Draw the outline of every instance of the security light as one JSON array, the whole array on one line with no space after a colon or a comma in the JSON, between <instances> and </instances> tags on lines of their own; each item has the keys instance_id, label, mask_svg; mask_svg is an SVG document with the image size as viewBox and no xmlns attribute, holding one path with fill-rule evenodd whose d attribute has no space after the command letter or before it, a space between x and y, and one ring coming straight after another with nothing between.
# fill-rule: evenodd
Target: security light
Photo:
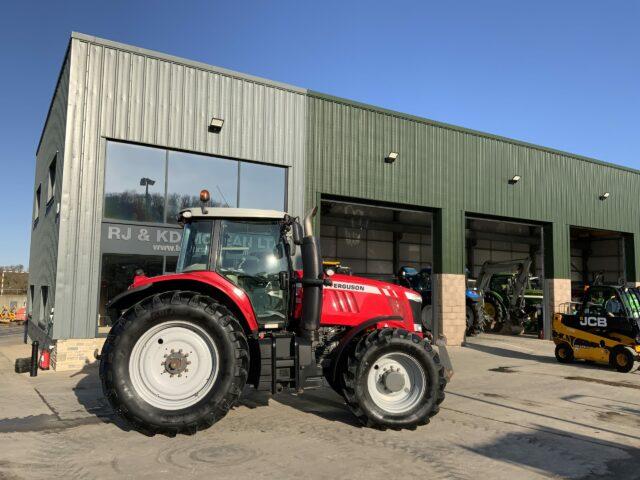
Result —
<instances>
[{"instance_id":1,"label":"security light","mask_svg":"<svg viewBox=\"0 0 640 480\"><path fill-rule=\"evenodd\" d=\"M396 152L391 151L385 158L385 163L392 163L397 159L399 154Z\"/></svg>"},{"instance_id":2,"label":"security light","mask_svg":"<svg viewBox=\"0 0 640 480\"><path fill-rule=\"evenodd\" d=\"M213 117L208 128L209 132L214 133L219 133L221 130L223 126L224 122L224 120L220 118Z\"/></svg>"},{"instance_id":3,"label":"security light","mask_svg":"<svg viewBox=\"0 0 640 480\"><path fill-rule=\"evenodd\" d=\"M155 180L145 177L144 177L140 179L140 186L152 186L155 184Z\"/></svg>"},{"instance_id":4,"label":"security light","mask_svg":"<svg viewBox=\"0 0 640 480\"><path fill-rule=\"evenodd\" d=\"M519 175L514 175L509 181L508 183L511 185L513 185L517 183L521 180L521 176Z\"/></svg>"},{"instance_id":5,"label":"security light","mask_svg":"<svg viewBox=\"0 0 640 480\"><path fill-rule=\"evenodd\" d=\"M603 192L599 197L599 199L603 201L609 198L610 194L609 192Z\"/></svg>"}]
</instances>

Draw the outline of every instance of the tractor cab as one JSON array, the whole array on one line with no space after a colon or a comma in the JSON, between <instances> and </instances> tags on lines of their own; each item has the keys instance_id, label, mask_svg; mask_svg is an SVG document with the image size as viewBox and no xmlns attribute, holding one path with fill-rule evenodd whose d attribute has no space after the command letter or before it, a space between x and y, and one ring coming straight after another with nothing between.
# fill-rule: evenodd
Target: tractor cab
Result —
<instances>
[{"instance_id":1,"label":"tractor cab","mask_svg":"<svg viewBox=\"0 0 640 480\"><path fill-rule=\"evenodd\" d=\"M291 232L294 220L283 212L250 209L212 208L194 208L181 211L178 220L184 225L183 241L177 267L177 274L212 270L246 293L250 300L259 326L285 327L290 314L290 277L294 275L292 255L295 249Z\"/></svg>"},{"instance_id":2,"label":"tractor cab","mask_svg":"<svg viewBox=\"0 0 640 480\"><path fill-rule=\"evenodd\" d=\"M603 334L607 332L617 335L624 335L635 338L640 332L640 300L638 289L616 286L593 286L587 289L574 315L569 315L573 322L587 330Z\"/></svg>"}]
</instances>

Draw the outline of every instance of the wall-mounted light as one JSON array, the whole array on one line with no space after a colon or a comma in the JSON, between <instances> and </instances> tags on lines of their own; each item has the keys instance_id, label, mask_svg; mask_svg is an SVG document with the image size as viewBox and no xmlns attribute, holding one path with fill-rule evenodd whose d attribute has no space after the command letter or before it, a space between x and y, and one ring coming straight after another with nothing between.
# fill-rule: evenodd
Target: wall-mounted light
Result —
<instances>
[{"instance_id":1,"label":"wall-mounted light","mask_svg":"<svg viewBox=\"0 0 640 480\"><path fill-rule=\"evenodd\" d=\"M521 180L521 176L519 175L515 175L510 179L509 179L508 183L511 185L515 185L517 183Z\"/></svg>"},{"instance_id":2,"label":"wall-mounted light","mask_svg":"<svg viewBox=\"0 0 640 480\"><path fill-rule=\"evenodd\" d=\"M609 192L603 192L599 197L600 200L603 201L609 198L610 194Z\"/></svg>"},{"instance_id":3,"label":"wall-mounted light","mask_svg":"<svg viewBox=\"0 0 640 480\"><path fill-rule=\"evenodd\" d=\"M391 151L385 158L385 163L393 163L398 158L399 154L396 152Z\"/></svg>"},{"instance_id":4,"label":"wall-mounted light","mask_svg":"<svg viewBox=\"0 0 640 480\"><path fill-rule=\"evenodd\" d=\"M224 122L224 120L220 118L213 117L208 128L209 132L214 133L219 133L221 130L223 126Z\"/></svg>"}]
</instances>

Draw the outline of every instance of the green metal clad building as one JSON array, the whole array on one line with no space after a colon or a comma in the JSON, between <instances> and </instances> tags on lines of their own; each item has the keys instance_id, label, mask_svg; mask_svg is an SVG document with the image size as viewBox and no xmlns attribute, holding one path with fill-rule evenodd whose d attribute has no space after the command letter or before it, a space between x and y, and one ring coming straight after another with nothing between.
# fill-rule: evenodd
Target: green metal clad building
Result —
<instances>
[{"instance_id":1,"label":"green metal clad building","mask_svg":"<svg viewBox=\"0 0 640 480\"><path fill-rule=\"evenodd\" d=\"M163 159L159 168L180 170L180 162L198 161L204 176L217 177L216 164L232 168L231 185L251 181L251 170L266 168L285 183L269 199L296 214L315 205L322 207L318 222L324 257L341 261L356 273L392 281L400 265L433 269L433 311L439 331L454 345L464 340L466 278L476 276L483 262L531 257L533 275L544 279L545 333L548 337L551 313L600 272L607 282L638 282L640 215L636 194L640 191L640 172L575 155L379 108L87 35L72 34L38 150L34 192L34 221L31 250L29 310L36 321L28 333L54 346L54 359L62 367L62 346L90 358L110 321L103 318L103 303L116 293L108 271L133 271L140 261L158 273L169 272L175 263L175 248L137 244L135 234L127 244L109 237L111 230L157 232L158 243L178 236L176 226L162 209L155 218L125 216L106 208L109 187L127 180L110 178L118 161L134 166L143 151ZM231 187L224 201L246 206L250 199ZM143 176L168 186L173 181L168 172L150 171ZM211 117L224 118L224 127L218 134L207 131ZM140 195L139 175L131 186L113 187ZM217 191L215 185L193 185L194 192L205 186ZM169 202L166 190L157 194Z\"/></svg>"}]
</instances>

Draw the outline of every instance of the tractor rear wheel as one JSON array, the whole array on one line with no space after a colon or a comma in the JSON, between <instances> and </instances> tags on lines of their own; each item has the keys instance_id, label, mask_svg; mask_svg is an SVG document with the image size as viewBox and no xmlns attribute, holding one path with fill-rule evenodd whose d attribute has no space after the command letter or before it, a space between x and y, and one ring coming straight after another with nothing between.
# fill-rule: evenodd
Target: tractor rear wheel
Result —
<instances>
[{"instance_id":1,"label":"tractor rear wheel","mask_svg":"<svg viewBox=\"0 0 640 480\"><path fill-rule=\"evenodd\" d=\"M475 317L473 309L471 305L467 304L465 309L466 321L467 330L466 333L469 337L475 335L474 322L475 324Z\"/></svg>"},{"instance_id":2,"label":"tractor rear wheel","mask_svg":"<svg viewBox=\"0 0 640 480\"><path fill-rule=\"evenodd\" d=\"M209 427L224 416L239 398L246 382L249 366L248 343L242 327L231 311L213 299L193 292L171 291L148 297L127 311L113 327L106 341L101 354L100 373L104 394L115 411L134 428L149 435L160 433L170 435L181 433L191 434Z\"/></svg>"},{"instance_id":3,"label":"tractor rear wheel","mask_svg":"<svg viewBox=\"0 0 640 480\"><path fill-rule=\"evenodd\" d=\"M472 336L482 333L484 330L484 313L482 305L478 302L469 303L466 304L466 313L467 335Z\"/></svg>"},{"instance_id":4,"label":"tractor rear wheel","mask_svg":"<svg viewBox=\"0 0 640 480\"><path fill-rule=\"evenodd\" d=\"M365 426L383 429L414 429L418 426L427 424L432 416L438 413L440 404L444 399L446 382L444 370L437 354L428 341L404 330L387 328L375 331L361 339L349 355L346 368L343 374L343 393L350 409Z\"/></svg>"},{"instance_id":5,"label":"tractor rear wheel","mask_svg":"<svg viewBox=\"0 0 640 480\"><path fill-rule=\"evenodd\" d=\"M505 307L495 296L491 295L492 296L486 295L484 303L484 311L487 318L484 330L485 332L500 333L504 328L507 315Z\"/></svg>"}]
</instances>

